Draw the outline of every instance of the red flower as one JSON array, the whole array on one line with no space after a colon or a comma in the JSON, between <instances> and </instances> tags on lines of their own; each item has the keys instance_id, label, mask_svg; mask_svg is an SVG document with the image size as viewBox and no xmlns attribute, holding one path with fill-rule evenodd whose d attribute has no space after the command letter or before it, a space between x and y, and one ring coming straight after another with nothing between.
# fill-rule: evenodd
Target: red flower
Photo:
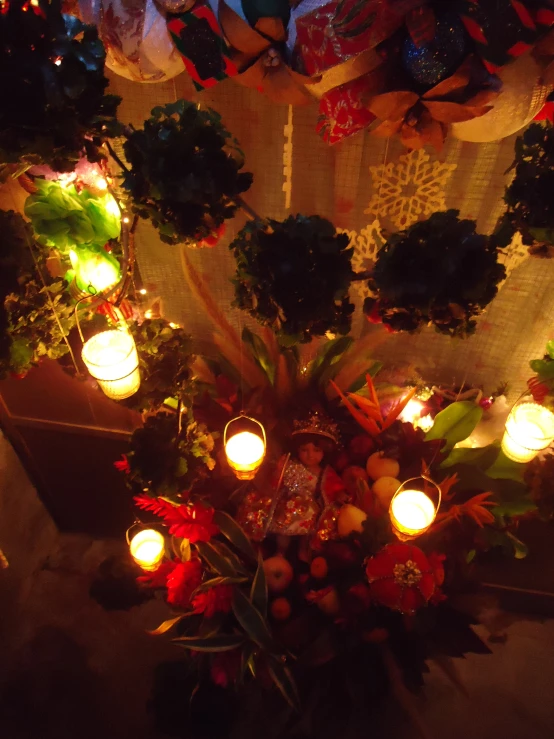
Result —
<instances>
[{"instance_id":1,"label":"red flower","mask_svg":"<svg viewBox=\"0 0 554 739\"><path fill-rule=\"evenodd\" d=\"M147 572L137 578L137 582L148 587L155 588L166 587L168 576L172 573L175 568L177 563L173 561L167 561L161 563L157 569L153 571Z\"/></svg>"},{"instance_id":2,"label":"red flower","mask_svg":"<svg viewBox=\"0 0 554 739\"><path fill-rule=\"evenodd\" d=\"M144 510L148 510L161 517L168 526L170 535L187 539L192 543L200 541L209 541L219 530L217 526L212 523L214 509L200 504L182 504L177 506L160 498L155 498L142 494L134 497L135 504Z\"/></svg>"},{"instance_id":3,"label":"red flower","mask_svg":"<svg viewBox=\"0 0 554 739\"><path fill-rule=\"evenodd\" d=\"M211 677L213 682L221 687L226 688L230 682L234 682L238 676L241 660L240 650L232 650L218 653L214 658L211 670Z\"/></svg>"},{"instance_id":4,"label":"red flower","mask_svg":"<svg viewBox=\"0 0 554 739\"><path fill-rule=\"evenodd\" d=\"M172 571L167 578L167 601L172 605L184 609L189 606L192 594L202 581L202 566L199 560L189 560L191 561L177 563Z\"/></svg>"},{"instance_id":5,"label":"red flower","mask_svg":"<svg viewBox=\"0 0 554 739\"><path fill-rule=\"evenodd\" d=\"M217 612L221 612L228 613L231 609L233 590L232 585L219 585L212 588L195 596L192 602L194 613L198 614L203 613L207 618L211 618Z\"/></svg>"},{"instance_id":6,"label":"red flower","mask_svg":"<svg viewBox=\"0 0 554 739\"><path fill-rule=\"evenodd\" d=\"M422 606L426 605L435 592L437 585L437 578L438 567L436 554L432 564L424 553L417 547L407 544L391 544L386 546L368 561L366 568L366 574L371 587L371 594L374 600L387 607L406 613L413 613ZM442 561L439 568L442 569Z\"/></svg>"},{"instance_id":7,"label":"red flower","mask_svg":"<svg viewBox=\"0 0 554 739\"><path fill-rule=\"evenodd\" d=\"M169 533L174 536L188 539L192 543L200 541L206 542L210 540L214 535L218 533L219 529L212 521L215 509L196 504L171 506L163 515L165 521L169 528Z\"/></svg>"},{"instance_id":8,"label":"red flower","mask_svg":"<svg viewBox=\"0 0 554 739\"><path fill-rule=\"evenodd\" d=\"M541 404L545 401L544 400L549 393L550 389L547 384L541 382L537 376L534 376L527 381L528 387L532 395L535 402Z\"/></svg>"},{"instance_id":9,"label":"red flower","mask_svg":"<svg viewBox=\"0 0 554 739\"><path fill-rule=\"evenodd\" d=\"M123 454L121 457L121 459L113 463L115 468L119 471L126 474L130 474L131 470L127 455Z\"/></svg>"}]
</instances>

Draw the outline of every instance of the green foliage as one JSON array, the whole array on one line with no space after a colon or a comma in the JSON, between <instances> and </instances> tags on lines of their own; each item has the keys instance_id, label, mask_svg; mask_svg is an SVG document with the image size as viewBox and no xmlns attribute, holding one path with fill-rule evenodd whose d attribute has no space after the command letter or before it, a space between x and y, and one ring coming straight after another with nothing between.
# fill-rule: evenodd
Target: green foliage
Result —
<instances>
[{"instance_id":1,"label":"green foliage","mask_svg":"<svg viewBox=\"0 0 554 739\"><path fill-rule=\"evenodd\" d=\"M505 269L498 261L498 246L489 237L476 233L474 221L459 219L456 209L434 214L428 219L417 223L406 230L391 235L378 254L375 267L368 285L375 295L365 300L364 311L397 331L415 331L428 324L434 325L437 331L452 336L465 337L474 332L476 324L474 319L496 296L498 283L505 277Z\"/></svg>"},{"instance_id":2,"label":"green foliage","mask_svg":"<svg viewBox=\"0 0 554 739\"><path fill-rule=\"evenodd\" d=\"M165 243L174 244L201 239L209 236L228 219L233 217L237 209L237 196L248 189L252 182L252 174L241 171L244 157L236 142L222 124L220 115L211 109L201 110L193 103L181 100L153 110L151 118L145 121L144 128L130 132L124 147L125 156L132 169L124 175L124 186L133 198L133 208L140 217L151 220Z\"/></svg>"},{"instance_id":3,"label":"green foliage","mask_svg":"<svg viewBox=\"0 0 554 739\"><path fill-rule=\"evenodd\" d=\"M348 292L353 275L351 265L352 249L348 249L348 236L337 233L332 223L318 216L290 216L283 222L271 220L266 223L255 221L246 225L231 244L237 268L233 282L235 286L235 306L248 312L258 321L274 330L283 346L291 346L299 342L308 342L315 336L322 336L328 331L344 335L350 331L353 306L348 297Z\"/></svg>"},{"instance_id":4,"label":"green foliage","mask_svg":"<svg viewBox=\"0 0 554 739\"><path fill-rule=\"evenodd\" d=\"M23 0L10 0L0 15L0 100L0 164L18 164L25 168L37 164L47 164L57 171L71 171L80 157L85 154L90 161L97 161L103 156L100 149L103 139L116 128L115 115L120 98L104 94L108 81L104 75L105 52L95 27L85 25L75 17L62 15L60 0L39 0L35 6Z\"/></svg>"},{"instance_id":5,"label":"green foliage","mask_svg":"<svg viewBox=\"0 0 554 739\"><path fill-rule=\"evenodd\" d=\"M177 414L160 412L147 418L143 427L136 430L131 437L131 449L127 456L130 468L127 478L128 487L135 493L147 492L152 495L170 497L175 496L184 490L188 490L216 465L210 454L213 448L213 438L202 424L198 424L194 419L191 411L187 410L182 415L181 433L179 434Z\"/></svg>"},{"instance_id":6,"label":"green foliage","mask_svg":"<svg viewBox=\"0 0 554 739\"><path fill-rule=\"evenodd\" d=\"M441 439L445 440L447 449L451 449L455 444L468 438L481 419L484 410L478 405L471 401L458 401L451 404L436 415L433 426L427 433L425 437L426 441Z\"/></svg>"},{"instance_id":7,"label":"green foliage","mask_svg":"<svg viewBox=\"0 0 554 739\"><path fill-rule=\"evenodd\" d=\"M59 182L35 179L38 192L28 197L25 204L25 214L30 219L39 242L47 246L55 247L64 252L81 244L104 246L109 240L118 238L120 234L120 213L111 194L97 197L85 189L78 192L73 184L65 188Z\"/></svg>"},{"instance_id":8,"label":"green foliage","mask_svg":"<svg viewBox=\"0 0 554 739\"><path fill-rule=\"evenodd\" d=\"M554 244L554 204L552 198L552 192L554 188L554 127L549 122L544 125L534 123L526 129L522 135L517 138L515 146L515 158L512 166L515 170L515 177L506 189L504 198L507 205L507 211L501 220L495 236L503 247L507 245L516 231L520 231L524 244L531 246L546 244L550 245Z\"/></svg>"},{"instance_id":9,"label":"green foliage","mask_svg":"<svg viewBox=\"0 0 554 739\"><path fill-rule=\"evenodd\" d=\"M159 409L168 398L184 398L193 392L192 383L193 375L191 367L195 357L192 351L192 337L180 328L173 328L163 319L145 320L142 324L134 323L129 327L136 344L139 358L141 377L141 385L138 392L123 402L126 406L142 412Z\"/></svg>"}]
</instances>

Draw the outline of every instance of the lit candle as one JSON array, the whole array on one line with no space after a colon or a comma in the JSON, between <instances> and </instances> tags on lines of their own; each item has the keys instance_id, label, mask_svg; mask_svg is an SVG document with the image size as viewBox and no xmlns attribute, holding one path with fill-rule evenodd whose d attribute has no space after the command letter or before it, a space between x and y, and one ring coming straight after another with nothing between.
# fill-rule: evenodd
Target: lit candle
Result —
<instances>
[{"instance_id":1,"label":"lit candle","mask_svg":"<svg viewBox=\"0 0 554 739\"><path fill-rule=\"evenodd\" d=\"M109 397L116 400L127 398L134 394L139 389L140 383L139 362L135 344L132 336L126 331L111 329L95 335L84 344L82 352L82 358L90 373L98 382L104 393Z\"/></svg>"},{"instance_id":2,"label":"lit candle","mask_svg":"<svg viewBox=\"0 0 554 739\"><path fill-rule=\"evenodd\" d=\"M225 450L228 462L235 473L238 479L252 479L263 460L265 453L265 444L263 439L259 436L249 431L242 431L232 436L225 444Z\"/></svg>"},{"instance_id":3,"label":"lit candle","mask_svg":"<svg viewBox=\"0 0 554 739\"><path fill-rule=\"evenodd\" d=\"M164 556L165 546L165 542L163 537L158 531L151 529L145 529L138 532L131 540L129 545L131 554L136 563L140 565L144 570L151 571L156 570Z\"/></svg>"},{"instance_id":4,"label":"lit candle","mask_svg":"<svg viewBox=\"0 0 554 739\"><path fill-rule=\"evenodd\" d=\"M390 513L391 522L394 528L400 533L409 536L416 536L424 532L434 521L436 514L436 509L432 500L423 492L416 490L404 490L397 494L391 502Z\"/></svg>"},{"instance_id":5,"label":"lit candle","mask_svg":"<svg viewBox=\"0 0 554 739\"><path fill-rule=\"evenodd\" d=\"M520 463L525 463L530 461L542 450L547 448L554 439L554 414L543 406L532 402L523 402L513 408L506 422L506 427L502 442L502 450L507 457L513 461Z\"/></svg>"}]
</instances>

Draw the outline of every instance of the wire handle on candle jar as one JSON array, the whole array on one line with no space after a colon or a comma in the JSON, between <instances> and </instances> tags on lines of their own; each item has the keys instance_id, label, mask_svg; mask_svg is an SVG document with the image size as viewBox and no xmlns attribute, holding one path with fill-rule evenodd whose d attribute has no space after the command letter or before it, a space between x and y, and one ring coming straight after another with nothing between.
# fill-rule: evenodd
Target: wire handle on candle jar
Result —
<instances>
[{"instance_id":1,"label":"wire handle on candle jar","mask_svg":"<svg viewBox=\"0 0 554 739\"><path fill-rule=\"evenodd\" d=\"M234 423L244 419L248 420L253 422L259 426L262 432L262 436L264 444L264 448L267 448L266 435L265 428L261 422L254 418L241 413L240 415L228 421L225 427L224 432L223 441L224 449L227 442L227 434L229 426Z\"/></svg>"},{"instance_id":2,"label":"wire handle on candle jar","mask_svg":"<svg viewBox=\"0 0 554 739\"><path fill-rule=\"evenodd\" d=\"M438 493L438 501L435 507L435 510L438 511L442 502L442 494L440 486L426 474L422 474L415 477L410 478L401 484L393 496L391 500L391 505L394 500L404 489L405 491L407 484L419 480L423 480L428 483L432 485L437 489ZM423 490L424 493L427 494L425 490Z\"/></svg>"},{"instance_id":3,"label":"wire handle on candle jar","mask_svg":"<svg viewBox=\"0 0 554 739\"><path fill-rule=\"evenodd\" d=\"M77 329L82 343L86 343L84 337L80 323L78 310L81 302L92 299L98 299L104 303L106 303L112 308L117 320L118 328L120 328L120 323L124 330L128 332L128 326L126 321L120 308L99 294L90 294L78 300L75 305L74 310L74 315Z\"/></svg>"}]
</instances>

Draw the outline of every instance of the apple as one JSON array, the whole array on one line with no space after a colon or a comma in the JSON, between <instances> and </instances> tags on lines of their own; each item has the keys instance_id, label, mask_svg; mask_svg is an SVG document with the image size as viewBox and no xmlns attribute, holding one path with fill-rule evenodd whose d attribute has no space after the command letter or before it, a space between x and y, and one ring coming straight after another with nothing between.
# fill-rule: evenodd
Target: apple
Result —
<instances>
[{"instance_id":1,"label":"apple","mask_svg":"<svg viewBox=\"0 0 554 739\"><path fill-rule=\"evenodd\" d=\"M337 591L334 587L329 592L316 602L319 609L325 613L329 615L335 615L339 612L340 608L340 603Z\"/></svg>"},{"instance_id":2,"label":"apple","mask_svg":"<svg viewBox=\"0 0 554 739\"><path fill-rule=\"evenodd\" d=\"M360 487L364 488L363 483L367 483L368 477L366 470L362 467L358 466L348 466L342 474L342 480L348 493L354 501L358 500L360 492Z\"/></svg>"},{"instance_id":3,"label":"apple","mask_svg":"<svg viewBox=\"0 0 554 739\"><path fill-rule=\"evenodd\" d=\"M264 570L269 591L276 593L283 592L290 584L293 578L293 569L290 563L281 555L276 555L265 560L263 563Z\"/></svg>"},{"instance_id":4,"label":"apple","mask_svg":"<svg viewBox=\"0 0 554 739\"><path fill-rule=\"evenodd\" d=\"M344 537L348 536L353 531L362 532L363 528L363 523L367 518L367 514L357 507L350 504L345 504L341 509L339 514L337 523L339 536Z\"/></svg>"},{"instance_id":5,"label":"apple","mask_svg":"<svg viewBox=\"0 0 554 739\"><path fill-rule=\"evenodd\" d=\"M384 476L375 481L372 487L372 491L379 501L382 507L386 510L388 510L392 499L395 493L401 485L400 481L393 477L389 476Z\"/></svg>"},{"instance_id":6,"label":"apple","mask_svg":"<svg viewBox=\"0 0 554 739\"><path fill-rule=\"evenodd\" d=\"M310 567L310 575L316 579L322 579L326 577L328 573L328 565L326 560L323 556L318 556L312 560Z\"/></svg>"},{"instance_id":7,"label":"apple","mask_svg":"<svg viewBox=\"0 0 554 739\"><path fill-rule=\"evenodd\" d=\"M369 477L375 481L382 477L390 477L395 478L398 476L400 469L398 462L393 459L385 457L383 452L376 452L369 457L366 464L366 470Z\"/></svg>"},{"instance_id":8,"label":"apple","mask_svg":"<svg viewBox=\"0 0 554 739\"><path fill-rule=\"evenodd\" d=\"M270 610L271 614L274 619L282 621L286 620L290 617L291 613L291 605L287 598L283 597L278 597L271 603Z\"/></svg>"}]
</instances>

